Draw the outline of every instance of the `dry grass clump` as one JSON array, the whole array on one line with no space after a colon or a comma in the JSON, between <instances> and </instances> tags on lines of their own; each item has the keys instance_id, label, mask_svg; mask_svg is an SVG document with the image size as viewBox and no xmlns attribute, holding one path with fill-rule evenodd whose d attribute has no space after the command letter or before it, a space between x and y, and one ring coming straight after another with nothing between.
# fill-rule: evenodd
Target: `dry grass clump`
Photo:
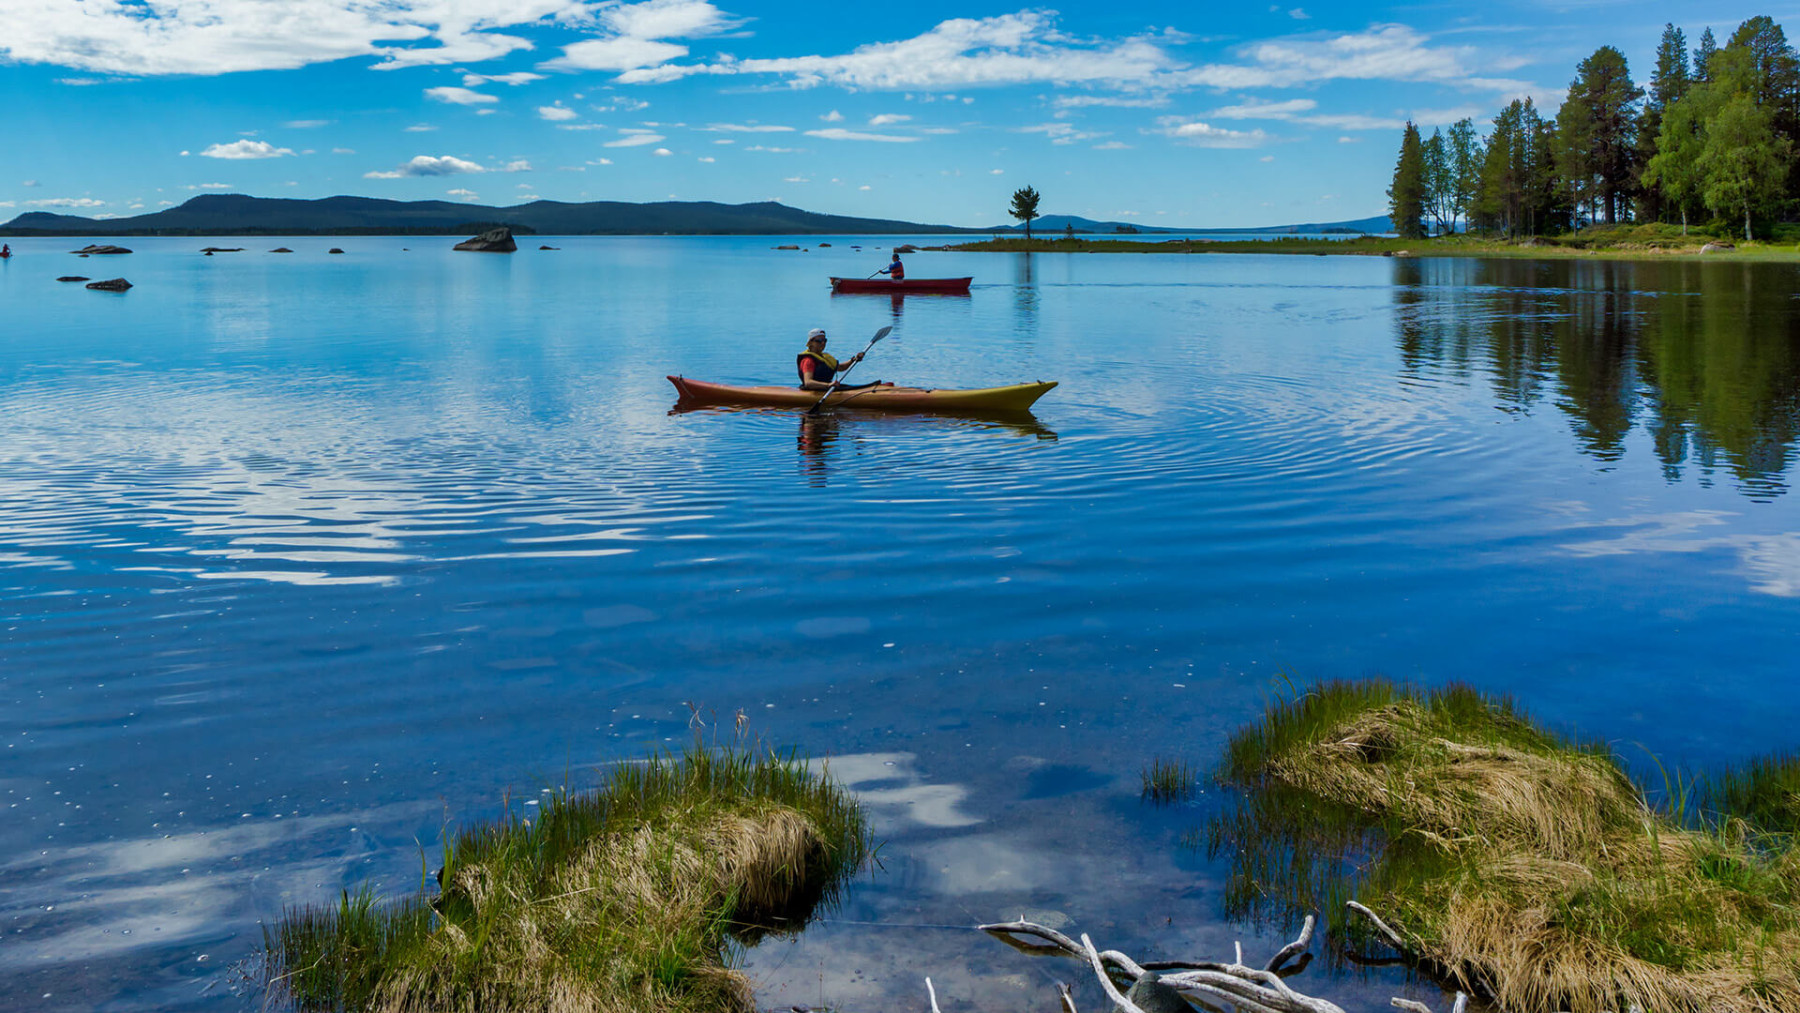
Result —
<instances>
[{"instance_id":1,"label":"dry grass clump","mask_svg":"<svg viewBox=\"0 0 1800 1013\"><path fill-rule=\"evenodd\" d=\"M1213 846L1234 848L1240 857L1228 900L1240 914L1257 914L1272 896L1306 908L1337 910L1352 896L1373 907L1408 938L1411 955L1471 991L1485 989L1504 1010L1592 1013L1635 1005L1651 1011L1771 1011L1800 1009L1800 857L1791 838L1730 811L1698 820L1652 807L1606 749L1570 742L1534 726L1507 701L1487 698L1464 686L1421 692L1377 680L1325 685L1271 707L1261 724L1237 733L1229 747L1222 778L1247 790L1242 807L1215 826ZM1767 774L1759 798L1782 797Z\"/></svg>"},{"instance_id":2,"label":"dry grass clump","mask_svg":"<svg viewBox=\"0 0 1800 1013\"><path fill-rule=\"evenodd\" d=\"M748 1013L754 1009L747 980L730 968L735 947L761 934L796 929L870 854L861 812L841 789L810 774L801 760L743 748L695 749L680 757L666 754L613 769L597 792L550 795L536 822L510 814L498 823L465 830L448 843L437 896L378 906L371 894L346 895L336 907L291 910L266 937L271 995L297 1009L433 1013L519 1011L550 1013Z\"/></svg>"}]
</instances>

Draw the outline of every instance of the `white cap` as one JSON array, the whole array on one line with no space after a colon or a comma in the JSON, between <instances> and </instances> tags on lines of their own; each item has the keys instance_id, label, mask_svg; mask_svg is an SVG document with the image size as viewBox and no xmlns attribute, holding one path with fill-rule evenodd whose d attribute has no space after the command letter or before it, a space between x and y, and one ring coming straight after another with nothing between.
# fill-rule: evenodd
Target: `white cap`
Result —
<instances>
[{"instance_id":1,"label":"white cap","mask_svg":"<svg viewBox=\"0 0 1800 1013\"><path fill-rule=\"evenodd\" d=\"M807 338L809 341L814 338L821 338L826 337L826 333L824 329L820 328L815 328L808 332Z\"/></svg>"}]
</instances>

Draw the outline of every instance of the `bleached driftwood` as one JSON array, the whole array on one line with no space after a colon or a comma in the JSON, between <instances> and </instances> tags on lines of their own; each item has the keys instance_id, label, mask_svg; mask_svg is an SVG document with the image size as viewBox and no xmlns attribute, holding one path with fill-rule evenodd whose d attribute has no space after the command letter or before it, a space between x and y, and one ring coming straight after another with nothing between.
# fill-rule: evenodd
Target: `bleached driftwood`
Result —
<instances>
[{"instance_id":1,"label":"bleached driftwood","mask_svg":"<svg viewBox=\"0 0 1800 1013\"><path fill-rule=\"evenodd\" d=\"M1297 938L1280 949L1261 969L1244 964L1241 942L1231 962L1170 960L1138 962L1120 951L1097 949L1085 933L1078 942L1057 930L1025 920L982 925L979 929L1028 954L1061 956L1082 961L1090 968L1109 999L1121 1013L1147 1013L1120 988L1121 978L1130 987L1142 982L1170 988L1183 999L1204 1004L1209 1008L1225 1005L1241 1013L1345 1013L1331 1001L1303 994L1289 986L1279 972L1287 963L1308 952L1317 921L1308 915ZM1364 906L1352 902L1352 908L1371 920L1390 942L1403 942L1402 938ZM1432 1013L1428 1006L1409 1000L1394 999L1394 1006L1416 1013ZM1067 986L1058 984L1064 1013L1078 1013ZM1464 1013L1468 997L1458 991L1452 1013Z\"/></svg>"}]
</instances>

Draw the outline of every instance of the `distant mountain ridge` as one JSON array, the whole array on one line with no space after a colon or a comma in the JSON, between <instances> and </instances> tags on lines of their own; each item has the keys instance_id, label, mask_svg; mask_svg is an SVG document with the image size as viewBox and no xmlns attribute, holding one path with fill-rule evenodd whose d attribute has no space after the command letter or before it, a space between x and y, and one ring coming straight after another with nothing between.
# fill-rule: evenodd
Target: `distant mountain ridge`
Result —
<instances>
[{"instance_id":1,"label":"distant mountain ridge","mask_svg":"<svg viewBox=\"0 0 1800 1013\"><path fill-rule=\"evenodd\" d=\"M202 195L162 212L112 219L95 219L42 212L23 213L0 228L0 235L459 234L507 224L522 232L562 235L726 234L950 234L974 231L950 226L820 214L769 202L733 205L710 202L611 202L570 203L542 200L506 208L437 200L409 202L349 196L304 200L228 195Z\"/></svg>"},{"instance_id":2,"label":"distant mountain ridge","mask_svg":"<svg viewBox=\"0 0 1800 1013\"><path fill-rule=\"evenodd\" d=\"M27 212L0 226L0 236L36 236L398 234L471 234L502 224L527 235L823 235L966 234L1023 231L1023 226L975 228L823 214L796 209L773 201L744 204L675 201L640 203L607 201L576 203L543 200L507 207L440 201L403 201L347 196L308 200L215 194L196 196L178 207L131 217L97 219L43 212ZM1032 233L1051 237L1068 226L1085 233L1113 234L1134 229L1141 233L1234 233L1267 234L1392 231L1385 216L1352 221L1244 229L1184 229L1054 215L1033 221Z\"/></svg>"}]
</instances>

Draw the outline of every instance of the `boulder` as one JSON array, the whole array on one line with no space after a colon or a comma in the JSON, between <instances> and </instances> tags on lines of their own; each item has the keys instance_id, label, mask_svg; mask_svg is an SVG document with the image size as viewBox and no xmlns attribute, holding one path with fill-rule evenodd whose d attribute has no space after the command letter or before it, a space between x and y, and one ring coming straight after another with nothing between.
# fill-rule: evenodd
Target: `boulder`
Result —
<instances>
[{"instance_id":1,"label":"boulder","mask_svg":"<svg viewBox=\"0 0 1800 1013\"><path fill-rule=\"evenodd\" d=\"M539 250L546 250L553 251L561 248L554 247L547 245L540 245Z\"/></svg>"},{"instance_id":2,"label":"boulder","mask_svg":"<svg viewBox=\"0 0 1800 1013\"><path fill-rule=\"evenodd\" d=\"M87 276L62 276L55 279L59 282L86 282L90 280Z\"/></svg>"},{"instance_id":3,"label":"boulder","mask_svg":"<svg viewBox=\"0 0 1800 1013\"><path fill-rule=\"evenodd\" d=\"M279 247L281 248L276 248L269 251L271 253L275 253L286 254L294 252L290 249L285 247Z\"/></svg>"},{"instance_id":4,"label":"boulder","mask_svg":"<svg viewBox=\"0 0 1800 1013\"><path fill-rule=\"evenodd\" d=\"M773 249L780 250L798 250L802 248L797 245L789 244L787 245L779 245Z\"/></svg>"},{"instance_id":5,"label":"boulder","mask_svg":"<svg viewBox=\"0 0 1800 1013\"><path fill-rule=\"evenodd\" d=\"M345 252L343 249L334 247L327 250L328 254L344 254Z\"/></svg>"},{"instance_id":6,"label":"boulder","mask_svg":"<svg viewBox=\"0 0 1800 1013\"><path fill-rule=\"evenodd\" d=\"M818 244L820 248L828 248L832 246L832 244L827 242L823 242Z\"/></svg>"},{"instance_id":7,"label":"boulder","mask_svg":"<svg viewBox=\"0 0 1800 1013\"><path fill-rule=\"evenodd\" d=\"M1703 254L1707 253L1730 252L1735 250L1735 245L1729 242L1723 241L1714 241L1704 244L1700 251Z\"/></svg>"},{"instance_id":8,"label":"boulder","mask_svg":"<svg viewBox=\"0 0 1800 1013\"><path fill-rule=\"evenodd\" d=\"M517 251L517 246L509 227L502 226L487 231L478 236L455 245L454 249L459 251L509 253Z\"/></svg>"},{"instance_id":9,"label":"boulder","mask_svg":"<svg viewBox=\"0 0 1800 1013\"><path fill-rule=\"evenodd\" d=\"M106 280L89 282L85 287L91 290L124 292L134 286L124 278L115 278Z\"/></svg>"},{"instance_id":10,"label":"boulder","mask_svg":"<svg viewBox=\"0 0 1800 1013\"><path fill-rule=\"evenodd\" d=\"M243 252L244 248L221 248L208 246L202 249L202 253L209 255L216 253L233 252Z\"/></svg>"},{"instance_id":11,"label":"boulder","mask_svg":"<svg viewBox=\"0 0 1800 1013\"><path fill-rule=\"evenodd\" d=\"M113 245L91 244L83 248L72 252L81 256L94 255L116 255L133 253L130 249Z\"/></svg>"}]
</instances>

